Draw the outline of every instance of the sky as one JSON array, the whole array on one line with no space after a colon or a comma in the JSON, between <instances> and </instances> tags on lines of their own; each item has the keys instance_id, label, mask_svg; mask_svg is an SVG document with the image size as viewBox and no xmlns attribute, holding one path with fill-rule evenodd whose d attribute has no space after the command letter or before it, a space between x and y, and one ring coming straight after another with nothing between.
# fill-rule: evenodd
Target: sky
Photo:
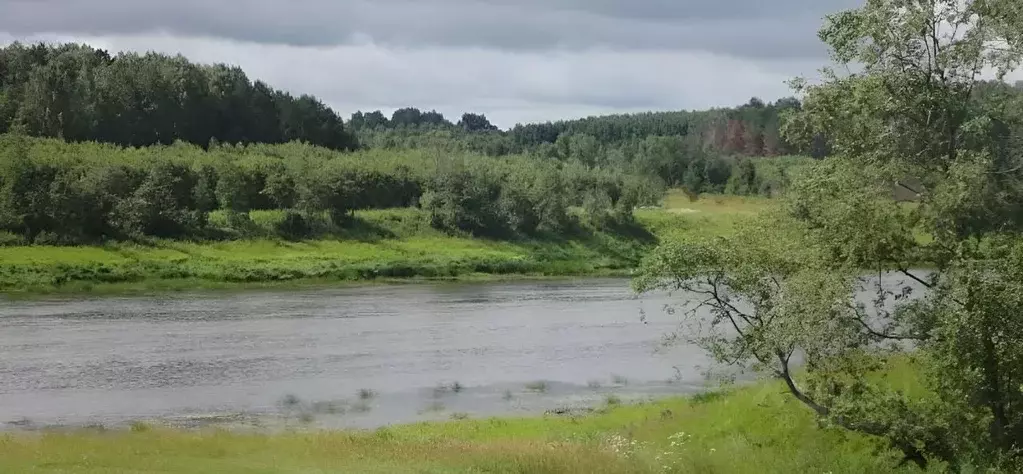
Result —
<instances>
[{"instance_id":1,"label":"sky","mask_svg":"<svg viewBox=\"0 0 1023 474\"><path fill-rule=\"evenodd\" d=\"M82 42L113 51L156 51L182 55L201 63L221 62L241 66L249 76L290 92L314 94L345 117L357 110L392 110L407 106L438 110L454 122L465 110L485 114L498 126L611 113L737 106L755 96L770 101L792 94L785 81L797 75L812 76L829 58L816 33L826 14L858 6L863 0L143 0L0 0L0 45L13 41Z\"/></svg>"}]
</instances>

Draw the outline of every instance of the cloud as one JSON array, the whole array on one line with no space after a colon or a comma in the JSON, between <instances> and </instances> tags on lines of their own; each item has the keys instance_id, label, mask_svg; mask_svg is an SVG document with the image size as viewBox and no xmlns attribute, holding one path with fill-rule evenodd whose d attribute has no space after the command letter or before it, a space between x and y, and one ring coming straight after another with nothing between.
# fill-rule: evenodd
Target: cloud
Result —
<instances>
[{"instance_id":1,"label":"cloud","mask_svg":"<svg viewBox=\"0 0 1023 474\"><path fill-rule=\"evenodd\" d=\"M859 0L555 0L240 0L224 1L192 0L0 0L0 30L15 34L62 33L93 36L146 34L159 31L182 36L205 36L268 44L323 46L351 44L364 37L382 45L473 47L513 50L582 49L597 47L628 49L697 50L746 57L821 57L823 52L814 35L826 13L858 5Z\"/></svg>"},{"instance_id":2,"label":"cloud","mask_svg":"<svg viewBox=\"0 0 1023 474\"><path fill-rule=\"evenodd\" d=\"M407 106L439 110L452 120L465 111L483 112L502 128L519 123L601 114L657 110L697 109L741 104L754 95L770 101L790 94L783 81L797 75L812 76L827 59L815 33L825 14L860 5L860 0L167 0L0 0L0 44L15 41L85 42L114 51L156 51L183 55L201 63L221 62L241 66L250 76L294 93L313 93L345 116L356 110L391 110Z\"/></svg>"},{"instance_id":3,"label":"cloud","mask_svg":"<svg viewBox=\"0 0 1023 474\"><path fill-rule=\"evenodd\" d=\"M779 64L739 59L697 51L627 51L608 49L577 51L503 51L480 48L447 48L439 47L399 48L368 43L316 48L282 45L269 45L203 38L185 38L166 35L79 37L40 36L29 39L59 42L74 39L113 51L156 51L182 54L198 63L224 62L239 65L251 76L292 92L314 94L345 115L358 110L393 109L409 105L438 110L453 120L466 110L484 113L500 126L509 127L517 123L609 113L655 110L694 109L741 104L753 96L776 98L789 93L785 81L794 69L814 70L816 61Z\"/></svg>"},{"instance_id":4,"label":"cloud","mask_svg":"<svg viewBox=\"0 0 1023 474\"><path fill-rule=\"evenodd\" d=\"M795 75L811 74L827 59L815 33L824 14L858 5L861 0L230 0L0 0L0 42L41 40L85 42L114 51L156 51L183 55L197 62L222 62L241 66L250 76L294 93L312 93L345 115L357 110L391 110L409 105L440 111L453 120L464 111L482 112L503 128L522 122L647 110L694 109L739 104L756 95L769 101L790 94L783 81Z\"/></svg>"}]
</instances>

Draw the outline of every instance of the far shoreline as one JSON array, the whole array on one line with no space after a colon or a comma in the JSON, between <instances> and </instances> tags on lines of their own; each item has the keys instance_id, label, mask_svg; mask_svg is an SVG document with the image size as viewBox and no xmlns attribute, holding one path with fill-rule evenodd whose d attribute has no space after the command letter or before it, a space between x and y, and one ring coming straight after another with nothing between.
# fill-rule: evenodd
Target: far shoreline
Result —
<instances>
[{"instance_id":1,"label":"far shoreline","mask_svg":"<svg viewBox=\"0 0 1023 474\"><path fill-rule=\"evenodd\" d=\"M366 287L386 285L422 285L533 282L615 279L631 280L636 269L604 270L575 274L554 274L532 273L511 274L469 273L448 277L420 277L363 279L354 280L306 278L282 281L237 282L191 279L155 279L136 282L102 283L87 283L77 282L60 286L44 286L5 291L0 291L0 301L24 301L80 299L100 299L110 297L155 297L187 293L209 295L266 291L295 291Z\"/></svg>"}]
</instances>

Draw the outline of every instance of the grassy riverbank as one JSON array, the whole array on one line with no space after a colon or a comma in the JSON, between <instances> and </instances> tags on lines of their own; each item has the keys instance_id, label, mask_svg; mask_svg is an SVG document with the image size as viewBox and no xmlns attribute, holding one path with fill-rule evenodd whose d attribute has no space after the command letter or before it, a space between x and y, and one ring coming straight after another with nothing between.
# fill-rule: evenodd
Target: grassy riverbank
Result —
<instances>
[{"instance_id":1,"label":"grassy riverbank","mask_svg":"<svg viewBox=\"0 0 1023 474\"><path fill-rule=\"evenodd\" d=\"M582 223L574 233L523 240L498 240L448 235L430 228L424 214L414 208L357 212L354 226L315 240L290 241L259 235L261 229L271 229L283 213L253 212L254 238L217 242L152 241L141 243L112 243L101 246L60 247L56 246L0 246L0 291L9 295L27 295L47 293L120 292L185 289L251 287L398 279L472 279L532 276L579 276L627 274L658 240L682 233L701 233L715 235L727 232L738 218L766 206L766 200L711 196L693 203L679 193L669 193L662 209L637 210L637 226L616 231L598 231ZM223 217L213 214L211 223Z\"/></svg>"},{"instance_id":2,"label":"grassy riverbank","mask_svg":"<svg viewBox=\"0 0 1023 474\"><path fill-rule=\"evenodd\" d=\"M167 431L140 426L132 431L37 434L15 434L0 438L0 472L82 473L143 472L186 473L431 472L602 473L863 473L914 472L913 467L897 468L899 457L875 440L841 431L819 428L811 413L771 382L729 392L629 406L609 405L593 414L579 417L554 416L513 419L466 420L392 427L372 432L291 432L283 434L247 434L218 431Z\"/></svg>"}]
</instances>

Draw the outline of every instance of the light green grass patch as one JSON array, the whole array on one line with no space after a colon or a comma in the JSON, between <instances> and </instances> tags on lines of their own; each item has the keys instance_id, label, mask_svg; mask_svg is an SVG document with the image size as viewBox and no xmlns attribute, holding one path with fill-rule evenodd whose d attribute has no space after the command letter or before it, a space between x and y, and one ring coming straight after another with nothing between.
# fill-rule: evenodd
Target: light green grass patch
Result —
<instances>
[{"instance_id":1,"label":"light green grass patch","mask_svg":"<svg viewBox=\"0 0 1023 474\"><path fill-rule=\"evenodd\" d=\"M336 282L407 278L448 279L490 275L571 276L619 274L634 268L657 241L689 234L727 235L739 219L768 205L766 200L710 196L693 203L678 203L680 193L670 193L666 199L672 209L640 210L636 213L640 234L619 234L585 228L567 235L502 241L444 234L429 227L424 212L412 208L357 212L353 224L347 228L329 228L321 221L322 236L298 242L272 237L274 227L286 214L281 211L255 211L249 216L259 230L245 239L204 242L157 240L145 244L115 243L92 247L0 246L0 292L12 295L109 290L142 290L237 287L293 282ZM227 225L226 213L216 212L209 217L214 226ZM687 213L670 212L683 206L696 211Z\"/></svg>"}]
</instances>

